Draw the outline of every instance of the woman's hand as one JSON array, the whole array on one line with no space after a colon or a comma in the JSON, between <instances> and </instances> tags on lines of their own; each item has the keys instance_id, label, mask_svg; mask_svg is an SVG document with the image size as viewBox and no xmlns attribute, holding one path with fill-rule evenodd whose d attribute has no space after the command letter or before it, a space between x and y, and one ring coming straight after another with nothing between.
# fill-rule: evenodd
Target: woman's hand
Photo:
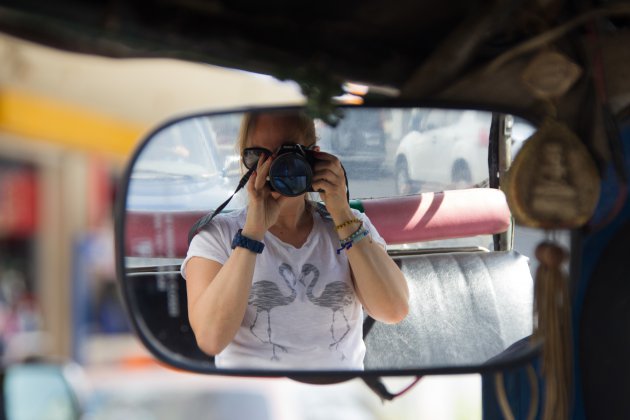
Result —
<instances>
[{"instance_id":1,"label":"woman's hand","mask_svg":"<svg viewBox=\"0 0 630 420\"><path fill-rule=\"evenodd\" d=\"M243 234L255 240L262 240L265 233L270 227L276 223L282 202L287 198L277 193L272 193L271 189L267 182L269 171L273 156L261 156L258 162L256 170L254 171L247 184L247 189L249 197L249 202L246 222L243 228Z\"/></svg>"},{"instance_id":2,"label":"woman's hand","mask_svg":"<svg viewBox=\"0 0 630 420\"><path fill-rule=\"evenodd\" d=\"M349 210L349 205L347 199L347 192L344 171L340 161L337 157L326 152L316 151L315 156L316 160L314 166L314 171L312 184L313 190L318 191L328 210L332 215L344 213Z\"/></svg>"}]
</instances>

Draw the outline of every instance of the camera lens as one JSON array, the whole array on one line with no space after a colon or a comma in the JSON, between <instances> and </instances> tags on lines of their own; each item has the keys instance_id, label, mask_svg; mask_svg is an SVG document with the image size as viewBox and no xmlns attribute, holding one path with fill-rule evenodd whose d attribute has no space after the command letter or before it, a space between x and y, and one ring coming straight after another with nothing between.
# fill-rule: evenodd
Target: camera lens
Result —
<instances>
[{"instance_id":1,"label":"camera lens","mask_svg":"<svg viewBox=\"0 0 630 420\"><path fill-rule=\"evenodd\" d=\"M311 185L312 177L312 171L308 162L300 155L293 153L286 153L279 156L274 160L270 168L269 177L272 188L281 194L287 196L295 196L300 195L308 191Z\"/></svg>"}]
</instances>

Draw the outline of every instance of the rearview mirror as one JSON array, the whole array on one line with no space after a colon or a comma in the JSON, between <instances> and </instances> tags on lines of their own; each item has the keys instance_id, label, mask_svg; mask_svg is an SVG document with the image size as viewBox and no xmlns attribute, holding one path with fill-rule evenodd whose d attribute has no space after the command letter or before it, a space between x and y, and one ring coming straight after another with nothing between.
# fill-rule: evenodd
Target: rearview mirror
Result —
<instances>
[{"instance_id":1,"label":"rearview mirror","mask_svg":"<svg viewBox=\"0 0 630 420\"><path fill-rule=\"evenodd\" d=\"M257 110L197 115L168 122L147 136L128 165L121 188L116 214L117 265L121 287L136 331L149 350L162 361L182 369L210 373L303 378L315 376L416 375L489 371L525 361L537 354L537 347L528 341L532 331L533 284L526 258L505 246L500 236L510 237L511 215L502 191L488 186L497 184L499 155L510 156L512 116L482 111L423 108L379 108L357 107L343 109L344 116L335 128L314 120L319 148L338 157L345 169L351 207L366 214L387 245L387 250L405 276L410 291L409 314L400 324L381 324L366 316L363 320L364 369L329 369L305 357L301 369L234 367L217 369L214 356L200 350L189 321L186 283L179 270L187 252L189 230L201 218L213 212L233 194L245 170L225 170L227 162L241 162L236 140L243 120L251 112L295 112L298 108ZM272 339L274 319L288 316L300 306L258 307L250 300L249 314L243 321L244 331L259 339L266 361L282 358L282 352ZM301 296L303 304L320 305L326 279L279 282L276 287L282 296ZM332 347L344 338L348 318L342 307L321 305ZM235 211L247 205L247 193L241 189L222 211ZM309 196L314 203L320 202L317 192ZM295 331L298 340L307 332Z\"/></svg>"}]
</instances>

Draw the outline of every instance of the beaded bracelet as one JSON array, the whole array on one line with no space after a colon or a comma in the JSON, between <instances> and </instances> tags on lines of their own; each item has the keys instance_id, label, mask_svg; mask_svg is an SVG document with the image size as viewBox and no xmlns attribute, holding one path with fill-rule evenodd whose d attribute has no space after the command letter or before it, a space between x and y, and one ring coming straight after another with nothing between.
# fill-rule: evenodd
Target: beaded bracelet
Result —
<instances>
[{"instance_id":1,"label":"beaded bracelet","mask_svg":"<svg viewBox=\"0 0 630 420\"><path fill-rule=\"evenodd\" d=\"M353 219L348 220L340 224L335 226L335 230L337 230L337 231L342 228L350 225L354 223L361 223L362 225L362 221L361 220L357 218L353 218Z\"/></svg>"},{"instance_id":2,"label":"beaded bracelet","mask_svg":"<svg viewBox=\"0 0 630 420\"><path fill-rule=\"evenodd\" d=\"M352 235L347 238L340 241L340 248L336 250L337 254L340 254L342 250L349 250L353 245L369 235L369 230L365 228L361 225L358 230L353 233Z\"/></svg>"},{"instance_id":3,"label":"beaded bracelet","mask_svg":"<svg viewBox=\"0 0 630 420\"><path fill-rule=\"evenodd\" d=\"M357 229L349 236L343 239L340 239L340 243L342 244L349 241L351 242L352 241L357 237L363 233L361 232L366 230L363 226L363 222L361 221Z\"/></svg>"}]
</instances>

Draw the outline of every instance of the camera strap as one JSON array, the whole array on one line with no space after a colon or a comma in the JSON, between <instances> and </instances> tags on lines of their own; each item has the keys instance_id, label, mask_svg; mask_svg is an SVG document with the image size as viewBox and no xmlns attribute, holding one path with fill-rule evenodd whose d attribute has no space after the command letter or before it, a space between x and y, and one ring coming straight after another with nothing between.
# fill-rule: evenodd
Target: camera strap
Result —
<instances>
[{"instance_id":1,"label":"camera strap","mask_svg":"<svg viewBox=\"0 0 630 420\"><path fill-rule=\"evenodd\" d=\"M241 190L246 184L256 168L255 166L250 169L247 172L240 180L237 187L232 195L211 213L209 213L197 220L190 228L188 234L188 244L189 246L195 235L197 235L204 227L210 223L212 219L226 207L237 192ZM347 174L345 168L342 166L346 188L346 197L348 202L350 202L349 188ZM317 209L322 215L326 214L330 217L323 204L318 203Z\"/></svg>"},{"instance_id":2,"label":"camera strap","mask_svg":"<svg viewBox=\"0 0 630 420\"><path fill-rule=\"evenodd\" d=\"M237 187L232 195L211 213L209 213L197 220L189 230L188 235L188 244L190 244L195 235L199 233L204 227L210 223L212 219L224 209L229 203L236 193L244 187L248 181L254 171L256 168L255 166L250 169L247 172L240 180Z\"/></svg>"}]
</instances>

